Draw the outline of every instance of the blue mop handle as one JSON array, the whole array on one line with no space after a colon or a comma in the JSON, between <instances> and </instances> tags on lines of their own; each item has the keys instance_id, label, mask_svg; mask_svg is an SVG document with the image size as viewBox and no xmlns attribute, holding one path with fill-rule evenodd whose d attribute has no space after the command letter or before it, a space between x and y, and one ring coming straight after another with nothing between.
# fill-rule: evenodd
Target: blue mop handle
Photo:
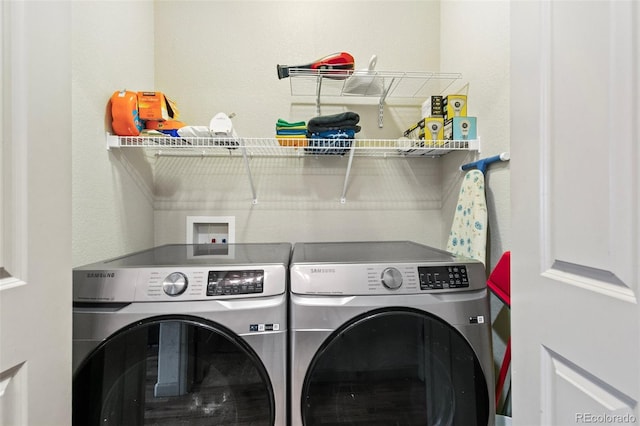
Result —
<instances>
[{"instance_id":1,"label":"blue mop handle","mask_svg":"<svg viewBox=\"0 0 640 426\"><path fill-rule=\"evenodd\" d=\"M501 154L486 158L462 165L460 168L464 171L476 168L484 174L487 166L492 163L500 161L508 161L510 158L509 154L505 152L501 153Z\"/></svg>"}]
</instances>

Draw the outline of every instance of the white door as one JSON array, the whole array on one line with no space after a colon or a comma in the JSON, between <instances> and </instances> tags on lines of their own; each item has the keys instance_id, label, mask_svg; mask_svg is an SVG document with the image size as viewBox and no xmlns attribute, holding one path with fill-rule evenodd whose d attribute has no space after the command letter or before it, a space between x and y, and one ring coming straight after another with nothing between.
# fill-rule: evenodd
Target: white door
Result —
<instances>
[{"instance_id":1,"label":"white door","mask_svg":"<svg viewBox=\"0 0 640 426\"><path fill-rule=\"evenodd\" d=\"M513 235L512 270L512 405L513 425L640 424L640 311L638 304L640 285L640 186L638 170L640 163L640 31L640 4L634 1L532 1L511 3L511 150Z\"/></svg>"},{"instance_id":2,"label":"white door","mask_svg":"<svg viewBox=\"0 0 640 426\"><path fill-rule=\"evenodd\" d=\"M0 129L2 133L0 179L0 423L4 426L25 425L61 426L71 424L71 119L70 2L3 1L0 5L1 107Z\"/></svg>"}]
</instances>

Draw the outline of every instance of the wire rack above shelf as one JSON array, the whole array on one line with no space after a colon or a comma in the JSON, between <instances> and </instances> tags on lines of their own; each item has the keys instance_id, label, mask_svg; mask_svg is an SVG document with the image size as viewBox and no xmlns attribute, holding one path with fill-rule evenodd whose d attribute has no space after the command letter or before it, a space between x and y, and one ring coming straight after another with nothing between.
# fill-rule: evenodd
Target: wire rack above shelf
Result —
<instances>
[{"instance_id":1,"label":"wire rack above shelf","mask_svg":"<svg viewBox=\"0 0 640 426\"><path fill-rule=\"evenodd\" d=\"M430 96L446 93L454 82L462 78L462 73L408 72L402 72L363 70L348 71L342 70L318 69L314 70L310 69L293 68L289 70L290 87L292 96L315 96L316 114L321 116L321 97L366 98L377 100L379 110L378 125L382 129L384 121L384 105L387 99L394 98L426 100Z\"/></svg>"},{"instance_id":2,"label":"wire rack above shelf","mask_svg":"<svg viewBox=\"0 0 640 426\"><path fill-rule=\"evenodd\" d=\"M107 135L107 148L135 148L151 150L157 155L200 156L209 156L290 157L336 155L350 155L364 157L387 157L392 158L423 157L438 157L453 151L479 150L480 140L449 140L443 141L395 139L307 139L245 138L184 137L156 136L121 136Z\"/></svg>"},{"instance_id":3,"label":"wire rack above shelf","mask_svg":"<svg viewBox=\"0 0 640 426\"><path fill-rule=\"evenodd\" d=\"M341 71L322 69L318 70L304 69L291 69L289 77L292 96L317 96L321 94L327 96L345 96L385 98L418 98L425 99L432 95L444 93L456 81L462 78L462 73L408 72L378 71L359 70L353 71Z\"/></svg>"}]
</instances>

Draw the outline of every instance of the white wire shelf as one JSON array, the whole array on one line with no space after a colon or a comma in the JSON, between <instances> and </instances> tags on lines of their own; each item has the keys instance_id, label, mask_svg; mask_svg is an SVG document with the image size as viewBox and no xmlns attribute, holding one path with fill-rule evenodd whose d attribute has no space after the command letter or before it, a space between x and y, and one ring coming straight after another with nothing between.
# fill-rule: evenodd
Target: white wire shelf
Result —
<instances>
[{"instance_id":1,"label":"white wire shelf","mask_svg":"<svg viewBox=\"0 0 640 426\"><path fill-rule=\"evenodd\" d=\"M107 148L137 148L155 151L155 155L206 156L290 157L336 155L350 155L364 157L395 157L399 158L414 157L439 157L453 151L480 150L479 140L449 140L433 141L429 140L361 139L319 139L237 138L146 136L121 136L107 135Z\"/></svg>"},{"instance_id":2,"label":"white wire shelf","mask_svg":"<svg viewBox=\"0 0 640 426\"><path fill-rule=\"evenodd\" d=\"M462 78L462 73L405 72L357 70L353 71L322 69L310 70L312 69L291 68L289 74L291 96L315 96L316 114L321 116L321 96L330 97L373 98L377 99L379 112L378 117L378 124L381 129L384 123L384 104L388 98L418 99L422 101L435 94L444 94L454 82Z\"/></svg>"},{"instance_id":3,"label":"white wire shelf","mask_svg":"<svg viewBox=\"0 0 640 426\"><path fill-rule=\"evenodd\" d=\"M453 151L466 151L471 150L480 151L480 140L432 141L428 140L386 139L303 139L253 138L184 137L158 136L116 136L107 134L107 149L126 148L135 148L153 151L158 156L241 157L244 162L253 197L252 203L257 205L258 201L249 159L253 157L293 157L310 156L315 157L343 155L348 158L340 203L345 203L353 158L357 156L392 158L423 157L438 157Z\"/></svg>"},{"instance_id":4,"label":"white wire shelf","mask_svg":"<svg viewBox=\"0 0 640 426\"><path fill-rule=\"evenodd\" d=\"M425 99L434 94L439 94L444 92L456 81L462 78L462 73L408 72L378 71L366 71L360 70L350 71L298 69L293 68L289 73L291 92L292 96L319 96L320 92L326 96L341 96L415 98Z\"/></svg>"}]
</instances>

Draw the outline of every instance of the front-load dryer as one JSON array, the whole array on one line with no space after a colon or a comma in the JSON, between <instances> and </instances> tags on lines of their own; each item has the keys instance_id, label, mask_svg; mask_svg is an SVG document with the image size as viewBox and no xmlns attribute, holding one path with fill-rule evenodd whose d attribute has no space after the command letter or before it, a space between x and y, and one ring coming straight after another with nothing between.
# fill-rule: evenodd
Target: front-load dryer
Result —
<instances>
[{"instance_id":1,"label":"front-load dryer","mask_svg":"<svg viewBox=\"0 0 640 426\"><path fill-rule=\"evenodd\" d=\"M295 426L336 425L401 426L428 425L486 426L494 424L493 369L489 307L485 271L482 263L412 242L298 243L294 245L290 270L290 350L291 424Z\"/></svg>"},{"instance_id":2,"label":"front-load dryer","mask_svg":"<svg viewBox=\"0 0 640 426\"><path fill-rule=\"evenodd\" d=\"M272 244L188 245L168 245L73 269L73 424L78 426L107 425L249 425L286 426L286 373L288 273L291 245L287 243Z\"/></svg>"}]
</instances>

